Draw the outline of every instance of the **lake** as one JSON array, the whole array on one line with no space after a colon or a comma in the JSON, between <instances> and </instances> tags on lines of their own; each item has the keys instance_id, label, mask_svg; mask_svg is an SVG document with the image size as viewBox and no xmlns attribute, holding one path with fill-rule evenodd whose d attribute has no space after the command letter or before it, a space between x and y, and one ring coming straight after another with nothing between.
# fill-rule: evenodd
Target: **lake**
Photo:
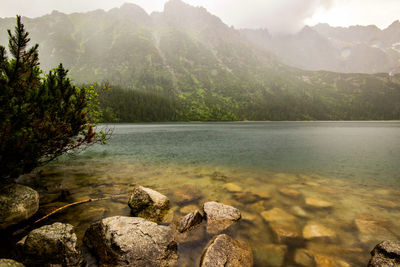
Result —
<instances>
[{"instance_id":1,"label":"lake","mask_svg":"<svg viewBox=\"0 0 400 267\"><path fill-rule=\"evenodd\" d=\"M114 132L107 145L96 145L77 155L65 156L45 167L39 176L26 176L20 181L37 189L41 195L41 206L38 216L68 203L85 199L116 195L128 195L133 185L138 184L154 189L168 196L171 201L171 212L167 219L174 221L208 201L215 200L234 206L242 211L242 220L224 231L235 238L246 240L252 247L256 266L296 266L312 264L344 266L365 266L369 259L369 251L382 239L398 239L400 235L400 207L398 202L400 195L400 122L233 122L229 123L176 123L122 124L108 125ZM70 208L49 218L45 224L59 221L73 224L80 239L90 223L101 218L116 215L130 216L126 198L88 203ZM192 237L179 244L179 266L195 266L199 262L202 250L212 236L203 225L192 231ZM283 212L292 218L284 222L271 220L271 210ZM60 189L66 192L63 197L59 197ZM286 231L291 233L286 236L281 234Z\"/></svg>"}]
</instances>

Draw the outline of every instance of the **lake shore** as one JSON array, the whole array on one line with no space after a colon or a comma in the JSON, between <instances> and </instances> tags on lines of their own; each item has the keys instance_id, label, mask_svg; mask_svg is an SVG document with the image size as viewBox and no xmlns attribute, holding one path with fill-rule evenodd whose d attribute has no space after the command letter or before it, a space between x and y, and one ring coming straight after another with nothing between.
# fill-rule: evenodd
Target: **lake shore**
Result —
<instances>
[{"instance_id":1,"label":"lake shore","mask_svg":"<svg viewBox=\"0 0 400 267\"><path fill-rule=\"evenodd\" d=\"M395 204L400 194L400 190L384 186L373 188L361 186L342 179L309 174L299 174L264 172L250 172L221 168L178 165L155 165L123 162L110 164L100 162L95 166L91 163L66 166L62 164L45 169L41 174L41 180L27 177L24 182L30 185L36 185L41 196L41 206L38 214L43 214L52 209L79 200L125 194L129 195L134 185L139 184L152 188L166 195L171 201L171 211L168 217L168 223L173 222L195 209L200 209L204 202L213 200L236 207L242 211L242 219L224 232L235 238L248 241L254 252L255 266L264 266L272 261L282 261L282 264L296 264L296 254L309 250L337 261L341 260L355 266L366 264L369 258L369 252L381 239L400 235L400 229L396 223L400 218L400 212ZM130 216L130 210L125 198L89 203L67 209L47 219L43 224L50 224L58 221L73 224L79 240L82 240L84 233L91 223L99 219L112 216ZM179 244L179 264L190 266L198 262L205 245L213 237L202 224L195 232L196 237L193 242ZM60 186L70 194L63 201L59 201ZM264 255L273 255L272 260ZM375 224L380 226L377 231Z\"/></svg>"}]
</instances>

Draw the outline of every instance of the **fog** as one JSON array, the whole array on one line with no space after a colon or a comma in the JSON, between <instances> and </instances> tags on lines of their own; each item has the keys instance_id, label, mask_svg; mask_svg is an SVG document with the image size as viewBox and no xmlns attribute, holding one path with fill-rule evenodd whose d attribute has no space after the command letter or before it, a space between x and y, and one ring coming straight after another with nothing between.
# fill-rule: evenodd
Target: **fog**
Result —
<instances>
[{"instance_id":1,"label":"fog","mask_svg":"<svg viewBox=\"0 0 400 267\"><path fill-rule=\"evenodd\" d=\"M307 24L313 25L320 22L325 22L335 26L364 25L374 24L382 28L386 27L395 20L399 18L400 6L397 0L294 0L250 0L246 1L240 0L183 0L188 4L206 7L210 12L221 18L224 22L237 28L267 28L272 33L293 33ZM166 0L56 0L2 0L2 7L0 11L0 17L10 17L19 14L30 17L42 16L56 10L66 13L90 11L96 9L103 9L108 10L112 8L121 6L125 2L137 3L149 13L153 11L161 11Z\"/></svg>"}]
</instances>

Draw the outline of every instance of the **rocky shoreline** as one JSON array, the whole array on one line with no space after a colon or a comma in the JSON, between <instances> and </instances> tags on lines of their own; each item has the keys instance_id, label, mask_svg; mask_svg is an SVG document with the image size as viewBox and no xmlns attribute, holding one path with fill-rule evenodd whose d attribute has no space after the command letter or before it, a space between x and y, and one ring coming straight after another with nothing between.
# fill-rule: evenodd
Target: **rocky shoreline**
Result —
<instances>
[{"instance_id":1,"label":"rocky shoreline","mask_svg":"<svg viewBox=\"0 0 400 267\"><path fill-rule=\"evenodd\" d=\"M137 185L128 200L131 216L114 216L104 218L91 224L83 238L84 245L95 257L99 266L177 266L179 255L178 245L198 240L197 230L201 224L205 227L207 234L214 237L204 246L198 266L253 266L253 252L247 241L234 239L225 232L243 217L247 220L252 220L251 215L243 213L233 206L213 201L205 202L201 209L189 204L180 210L187 215L177 219L169 218L171 210L169 198L155 190ZM17 251L15 259L22 263L9 259L0 259L0 266L92 266L85 263L73 225L57 222L33 230L16 244ZM302 229L295 223L297 217L308 218L307 210L295 205L290 212L277 207L267 210L260 211L260 215L269 225L277 240L282 245L266 245L262 248L271 266L282 266L287 249L284 244L300 240L327 241L336 239L336 232L320 223L309 220ZM38 192L19 184L3 188L0 194L0 204L3 212L0 222L0 226L5 229L29 218L37 211L39 204ZM377 245L371 253L372 257L368 266L398 266L400 262L400 242L387 240ZM293 255L294 262L300 266L351 266L347 262L307 248L298 248ZM363 237L368 239L368 235L386 231L378 219L367 215L360 214L355 219L355 224ZM248 192L234 183L227 183L223 187L237 198L250 203L257 203L257 199L269 199L269 192ZM310 209L332 209L334 204L318 198L306 197L303 202ZM184 203L197 198L195 190L178 190L174 196ZM301 193L295 189L281 187L278 191L282 196L293 199L301 199ZM381 235L390 239L390 235ZM215 179L223 179L222 176Z\"/></svg>"}]
</instances>

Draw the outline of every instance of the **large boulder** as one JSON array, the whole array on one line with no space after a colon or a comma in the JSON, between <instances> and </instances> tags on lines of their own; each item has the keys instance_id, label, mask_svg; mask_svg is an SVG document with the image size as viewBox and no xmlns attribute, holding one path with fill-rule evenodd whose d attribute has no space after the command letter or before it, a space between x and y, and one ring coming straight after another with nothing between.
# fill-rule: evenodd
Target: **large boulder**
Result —
<instances>
[{"instance_id":1,"label":"large boulder","mask_svg":"<svg viewBox=\"0 0 400 267\"><path fill-rule=\"evenodd\" d=\"M172 229L168 226L157 225L156 223L137 217L116 216L103 219L91 225L85 233L84 241L88 248L93 251L97 258L100 266L175 266L178 258L177 244L174 239Z\"/></svg>"},{"instance_id":2,"label":"large boulder","mask_svg":"<svg viewBox=\"0 0 400 267\"><path fill-rule=\"evenodd\" d=\"M236 240L225 234L222 234L217 236L212 239L204 250L201 258L200 267L249 267L253 266L253 255L251 249L248 244L242 241Z\"/></svg>"},{"instance_id":3,"label":"large boulder","mask_svg":"<svg viewBox=\"0 0 400 267\"><path fill-rule=\"evenodd\" d=\"M34 190L26 186L21 185L17 184L12 184L2 187L0 190L0 229L5 229L12 225L16 224L30 218L32 216L36 213L39 207L39 194Z\"/></svg>"},{"instance_id":4,"label":"large boulder","mask_svg":"<svg viewBox=\"0 0 400 267\"><path fill-rule=\"evenodd\" d=\"M167 213L170 206L170 202L168 198L160 193L151 189L140 186L136 186L133 191L129 199L128 204L131 209L132 215L145 218L154 222L162 222L164 217Z\"/></svg>"},{"instance_id":5,"label":"large boulder","mask_svg":"<svg viewBox=\"0 0 400 267\"><path fill-rule=\"evenodd\" d=\"M0 259L0 267L24 267L25 265L19 262L9 259Z\"/></svg>"},{"instance_id":6,"label":"large boulder","mask_svg":"<svg viewBox=\"0 0 400 267\"><path fill-rule=\"evenodd\" d=\"M77 246L77 238L72 225L57 222L51 225L46 225L32 231L20 241L17 244L23 263L30 266L52 266L56 265L63 266L81 266L83 262L84 262L80 251Z\"/></svg>"},{"instance_id":7,"label":"large boulder","mask_svg":"<svg viewBox=\"0 0 400 267\"><path fill-rule=\"evenodd\" d=\"M368 267L391 267L400 266L400 241L384 241L375 246L375 247L371 252L372 257L369 262Z\"/></svg>"},{"instance_id":8,"label":"large boulder","mask_svg":"<svg viewBox=\"0 0 400 267\"><path fill-rule=\"evenodd\" d=\"M203 204L203 209L207 222L207 231L211 233L217 233L224 230L237 221L241 218L241 214L239 210L231 206L216 202L207 202Z\"/></svg>"}]
</instances>

